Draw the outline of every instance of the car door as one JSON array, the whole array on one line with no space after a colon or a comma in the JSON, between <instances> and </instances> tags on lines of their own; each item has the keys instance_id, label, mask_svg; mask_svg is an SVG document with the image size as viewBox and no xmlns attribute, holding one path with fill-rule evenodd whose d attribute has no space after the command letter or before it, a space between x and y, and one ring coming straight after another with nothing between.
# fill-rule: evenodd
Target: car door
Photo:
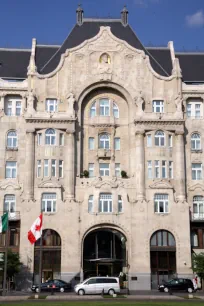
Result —
<instances>
[{"instance_id":1,"label":"car door","mask_svg":"<svg viewBox=\"0 0 204 306\"><path fill-rule=\"evenodd\" d=\"M83 286L83 287L85 291L85 293L90 294L96 294L96 278L92 278L88 280Z\"/></svg>"},{"instance_id":2,"label":"car door","mask_svg":"<svg viewBox=\"0 0 204 306\"><path fill-rule=\"evenodd\" d=\"M101 294L103 290L105 294L106 284L106 278L96 278L96 288L95 286L96 290L96 294Z\"/></svg>"},{"instance_id":3,"label":"car door","mask_svg":"<svg viewBox=\"0 0 204 306\"><path fill-rule=\"evenodd\" d=\"M186 285L184 281L184 279L180 278L179 280L178 278L179 287L178 285L178 290L182 290L180 291L185 290Z\"/></svg>"}]
</instances>

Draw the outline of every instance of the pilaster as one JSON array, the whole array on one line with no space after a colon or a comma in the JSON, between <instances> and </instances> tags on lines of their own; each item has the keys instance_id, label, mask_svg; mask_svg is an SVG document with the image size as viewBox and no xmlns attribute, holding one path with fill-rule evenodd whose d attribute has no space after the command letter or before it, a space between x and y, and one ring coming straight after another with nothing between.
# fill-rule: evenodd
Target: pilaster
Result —
<instances>
[{"instance_id":1,"label":"pilaster","mask_svg":"<svg viewBox=\"0 0 204 306\"><path fill-rule=\"evenodd\" d=\"M144 140L144 131L137 131L136 134L136 177L137 195L137 200L144 200L145 198L145 163Z\"/></svg>"},{"instance_id":2,"label":"pilaster","mask_svg":"<svg viewBox=\"0 0 204 306\"><path fill-rule=\"evenodd\" d=\"M34 197L34 174L35 148L35 130L33 129L28 129L26 132L26 170L27 174L26 179L26 187L27 185L26 191L26 195L28 200L32 200Z\"/></svg>"},{"instance_id":3,"label":"pilaster","mask_svg":"<svg viewBox=\"0 0 204 306\"><path fill-rule=\"evenodd\" d=\"M74 169L75 171L74 162L75 143L74 140L74 131L67 130L65 136L65 148L66 152L65 157L66 155L65 166L65 199L73 199L74 197Z\"/></svg>"}]
</instances>

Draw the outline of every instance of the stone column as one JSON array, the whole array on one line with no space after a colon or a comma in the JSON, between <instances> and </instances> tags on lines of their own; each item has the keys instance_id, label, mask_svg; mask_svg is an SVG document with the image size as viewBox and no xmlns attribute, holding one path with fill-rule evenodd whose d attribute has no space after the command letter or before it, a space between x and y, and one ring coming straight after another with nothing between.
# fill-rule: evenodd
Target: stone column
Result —
<instances>
[{"instance_id":1,"label":"stone column","mask_svg":"<svg viewBox=\"0 0 204 306\"><path fill-rule=\"evenodd\" d=\"M34 129L30 129L26 131L26 172L27 174L25 178L26 190L27 197L29 200L33 199L34 195L34 174L35 156L35 131Z\"/></svg>"},{"instance_id":2,"label":"stone column","mask_svg":"<svg viewBox=\"0 0 204 306\"><path fill-rule=\"evenodd\" d=\"M65 164L65 198L68 199L73 199L74 197L74 173L75 169L74 160L75 144L74 139L74 131L67 130L66 132L65 139L65 159L66 157Z\"/></svg>"},{"instance_id":3,"label":"stone column","mask_svg":"<svg viewBox=\"0 0 204 306\"><path fill-rule=\"evenodd\" d=\"M176 189L176 196L177 200L181 200L181 201L185 200L186 196L185 195L185 168L184 157L185 159L184 152L184 138L183 136L184 132L182 131L177 131L175 134L176 138L175 136L175 162L174 166L176 177L175 176L176 185L175 183Z\"/></svg>"},{"instance_id":4,"label":"stone column","mask_svg":"<svg viewBox=\"0 0 204 306\"><path fill-rule=\"evenodd\" d=\"M144 157L145 153L144 148L144 131L137 131L136 134L136 180L137 196L137 200L144 200L145 198L145 162L144 164L145 159Z\"/></svg>"}]
</instances>

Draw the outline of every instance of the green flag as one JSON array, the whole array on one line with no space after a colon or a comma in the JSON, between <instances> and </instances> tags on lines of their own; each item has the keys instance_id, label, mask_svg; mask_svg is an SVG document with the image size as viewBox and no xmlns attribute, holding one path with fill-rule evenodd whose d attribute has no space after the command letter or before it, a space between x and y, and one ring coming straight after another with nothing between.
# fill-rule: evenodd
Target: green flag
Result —
<instances>
[{"instance_id":1,"label":"green flag","mask_svg":"<svg viewBox=\"0 0 204 306\"><path fill-rule=\"evenodd\" d=\"M6 213L2 216L0 218L0 233L5 232L7 230L8 226L8 212Z\"/></svg>"}]
</instances>

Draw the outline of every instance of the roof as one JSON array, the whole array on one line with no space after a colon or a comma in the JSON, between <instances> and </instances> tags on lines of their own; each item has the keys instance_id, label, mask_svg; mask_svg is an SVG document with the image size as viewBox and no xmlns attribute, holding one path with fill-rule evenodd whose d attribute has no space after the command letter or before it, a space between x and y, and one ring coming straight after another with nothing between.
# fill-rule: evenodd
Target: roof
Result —
<instances>
[{"instance_id":1,"label":"roof","mask_svg":"<svg viewBox=\"0 0 204 306\"><path fill-rule=\"evenodd\" d=\"M178 59L179 59L180 65L182 71L183 81L186 82L204 82L204 53L195 52L193 53L177 53L175 54Z\"/></svg>"},{"instance_id":2,"label":"roof","mask_svg":"<svg viewBox=\"0 0 204 306\"><path fill-rule=\"evenodd\" d=\"M47 45L37 45L36 48L36 54L35 59L38 72L40 72L41 69L49 60L57 51L60 47L61 46L54 46L56 45L51 46Z\"/></svg>"}]
</instances>

